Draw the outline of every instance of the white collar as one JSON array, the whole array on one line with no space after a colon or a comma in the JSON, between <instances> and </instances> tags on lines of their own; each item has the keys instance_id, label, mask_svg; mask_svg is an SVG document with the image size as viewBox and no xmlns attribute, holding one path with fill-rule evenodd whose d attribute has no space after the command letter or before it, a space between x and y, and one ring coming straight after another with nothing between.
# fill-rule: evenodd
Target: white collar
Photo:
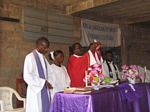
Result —
<instances>
[{"instance_id":1,"label":"white collar","mask_svg":"<svg viewBox=\"0 0 150 112\"><path fill-rule=\"evenodd\" d=\"M109 62L111 61L106 61L110 64L114 63L112 62L114 61Z\"/></svg>"},{"instance_id":2,"label":"white collar","mask_svg":"<svg viewBox=\"0 0 150 112\"><path fill-rule=\"evenodd\" d=\"M43 56L45 56L41 53L36 49L35 49L38 55Z\"/></svg>"},{"instance_id":3,"label":"white collar","mask_svg":"<svg viewBox=\"0 0 150 112\"><path fill-rule=\"evenodd\" d=\"M72 55L78 58L78 57L82 57L75 54Z\"/></svg>"}]
</instances>

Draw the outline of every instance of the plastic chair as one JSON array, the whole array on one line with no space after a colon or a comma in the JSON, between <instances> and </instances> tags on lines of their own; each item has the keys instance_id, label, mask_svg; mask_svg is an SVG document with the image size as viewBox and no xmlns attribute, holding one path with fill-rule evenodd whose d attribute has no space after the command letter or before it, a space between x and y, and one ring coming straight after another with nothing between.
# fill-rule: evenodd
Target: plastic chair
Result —
<instances>
[{"instance_id":1,"label":"plastic chair","mask_svg":"<svg viewBox=\"0 0 150 112\"><path fill-rule=\"evenodd\" d=\"M7 87L0 87L0 112L25 112L25 98L21 98L21 97L14 89ZM19 101L23 101L23 108L13 108L13 101L12 100L14 94Z\"/></svg>"}]
</instances>

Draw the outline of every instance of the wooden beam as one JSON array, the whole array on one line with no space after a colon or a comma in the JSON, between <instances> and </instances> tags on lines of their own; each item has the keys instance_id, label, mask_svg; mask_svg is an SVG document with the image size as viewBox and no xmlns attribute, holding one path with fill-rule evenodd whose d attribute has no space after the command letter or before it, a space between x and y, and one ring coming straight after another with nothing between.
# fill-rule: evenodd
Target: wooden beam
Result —
<instances>
[{"instance_id":1,"label":"wooden beam","mask_svg":"<svg viewBox=\"0 0 150 112\"><path fill-rule=\"evenodd\" d=\"M78 13L82 15L82 13L85 14L83 13L89 12L95 14L95 13L100 14L98 15L105 17L103 16L108 16L113 18L120 17L129 17L135 15L140 15L144 13L150 12L150 1L144 2L137 0L134 1L124 2L123 1L115 3L115 4L104 6L106 7L98 7L84 11L83 10L81 14L81 12Z\"/></svg>"},{"instance_id":2,"label":"wooden beam","mask_svg":"<svg viewBox=\"0 0 150 112\"><path fill-rule=\"evenodd\" d=\"M125 7L121 6L123 7L120 7L113 9L105 11L100 10L99 14L100 13L103 13L110 16L115 16L113 17L118 16L130 16L137 15L137 14L150 12L150 6L149 8L150 4L150 1L145 3L140 3L136 5L136 4L132 6L131 4L127 4L130 6Z\"/></svg>"},{"instance_id":3,"label":"wooden beam","mask_svg":"<svg viewBox=\"0 0 150 112\"><path fill-rule=\"evenodd\" d=\"M126 24L131 24L140 22L149 21L150 19L150 13L146 14L144 14L130 17L126 18L123 19L123 17L121 21Z\"/></svg>"},{"instance_id":4,"label":"wooden beam","mask_svg":"<svg viewBox=\"0 0 150 112\"><path fill-rule=\"evenodd\" d=\"M82 11L87 9L96 7L105 5L119 1L120 0L88 0L86 1L82 1L78 3L74 4L71 5L66 7L66 12L68 15L71 14Z\"/></svg>"},{"instance_id":5,"label":"wooden beam","mask_svg":"<svg viewBox=\"0 0 150 112\"><path fill-rule=\"evenodd\" d=\"M127 55L128 53L127 48L128 42L127 44L126 38L128 35L126 34L129 34L125 32L128 31L128 26L123 24L120 24L120 29L122 30L121 35L121 63L123 64L127 64Z\"/></svg>"},{"instance_id":6,"label":"wooden beam","mask_svg":"<svg viewBox=\"0 0 150 112\"><path fill-rule=\"evenodd\" d=\"M82 13L78 15L78 17L92 20L96 21L107 22L112 23L114 21L112 17L106 16L102 16L97 13L93 12L94 13L88 12L84 12L86 13Z\"/></svg>"}]
</instances>

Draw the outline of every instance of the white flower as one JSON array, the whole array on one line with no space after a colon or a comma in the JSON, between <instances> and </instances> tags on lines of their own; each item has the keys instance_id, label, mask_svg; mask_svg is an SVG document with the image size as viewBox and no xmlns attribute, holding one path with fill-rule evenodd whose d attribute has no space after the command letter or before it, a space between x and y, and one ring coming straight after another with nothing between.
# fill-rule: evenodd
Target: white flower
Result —
<instances>
[{"instance_id":1,"label":"white flower","mask_svg":"<svg viewBox=\"0 0 150 112\"><path fill-rule=\"evenodd\" d=\"M133 71L131 69L127 72L129 72L129 74L133 74Z\"/></svg>"},{"instance_id":2,"label":"white flower","mask_svg":"<svg viewBox=\"0 0 150 112\"><path fill-rule=\"evenodd\" d=\"M91 71L93 69L90 67L89 66L88 71Z\"/></svg>"}]
</instances>

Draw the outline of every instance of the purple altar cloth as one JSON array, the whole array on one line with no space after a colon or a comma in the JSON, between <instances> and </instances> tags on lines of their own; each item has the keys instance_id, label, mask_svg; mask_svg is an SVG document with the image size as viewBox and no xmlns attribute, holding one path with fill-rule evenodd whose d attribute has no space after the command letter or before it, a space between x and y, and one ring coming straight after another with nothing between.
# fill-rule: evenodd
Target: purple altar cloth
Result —
<instances>
[{"instance_id":1,"label":"purple altar cloth","mask_svg":"<svg viewBox=\"0 0 150 112\"><path fill-rule=\"evenodd\" d=\"M121 97L122 107L123 111L120 112L150 112L150 107L149 109L150 104L149 100L150 94L148 94L150 91L150 84L135 84L134 87L136 91L135 90L134 97L133 96L132 98L133 92L131 96L128 95L130 94L126 95L126 99L122 98ZM120 93L120 89L119 87L119 91ZM130 101L129 99L130 97ZM120 94L121 96L121 93Z\"/></svg>"},{"instance_id":2,"label":"purple altar cloth","mask_svg":"<svg viewBox=\"0 0 150 112\"><path fill-rule=\"evenodd\" d=\"M123 91L126 90L124 87L120 86L113 88L101 89L103 90L92 92L94 93L82 95L78 94L72 94L56 93L53 100L51 107L50 112L150 112L150 84L135 84L134 87L136 91L135 92L137 93L131 93L131 96L130 94L131 90L128 94L129 95L122 96L124 95ZM135 97L130 99L132 99L133 100L129 100L133 95ZM129 90L129 89L130 88L126 89Z\"/></svg>"}]
</instances>

